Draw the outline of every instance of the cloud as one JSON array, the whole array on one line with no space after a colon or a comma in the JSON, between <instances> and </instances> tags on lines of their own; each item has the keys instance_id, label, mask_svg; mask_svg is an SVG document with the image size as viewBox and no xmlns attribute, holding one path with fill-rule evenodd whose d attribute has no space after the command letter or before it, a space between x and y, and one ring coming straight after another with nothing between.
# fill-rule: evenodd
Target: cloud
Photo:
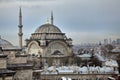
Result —
<instances>
[{"instance_id":1,"label":"cloud","mask_svg":"<svg viewBox=\"0 0 120 80\"><path fill-rule=\"evenodd\" d=\"M29 2L42 1L56 1L54 0L0 0L0 2L16 2L14 1L21 2Z\"/></svg>"},{"instance_id":2,"label":"cloud","mask_svg":"<svg viewBox=\"0 0 120 80\"><path fill-rule=\"evenodd\" d=\"M48 16L49 18L50 16L50 11L53 10L54 14L54 23L64 32L70 37L74 39L74 42L80 43L79 42L95 41L96 40L97 41L100 39L112 36L112 38L119 37L120 31L119 33L120 27L120 8L119 10L120 4L120 0L77 0L0 0L0 25L1 27L0 32L4 32L5 30L4 26L5 27L14 27L16 31L17 27L16 27L18 24L18 18L19 6L22 6L24 30L25 36L25 38L29 38L28 34L31 34L36 28L42 24L44 24ZM103 36L101 37L99 39L99 36ZM14 34L18 35L15 33L14 33Z\"/></svg>"},{"instance_id":3,"label":"cloud","mask_svg":"<svg viewBox=\"0 0 120 80\"><path fill-rule=\"evenodd\" d=\"M25 7L35 7L38 6L36 7L40 6L38 7L45 6L47 7L47 6L52 4L56 5L61 4L55 0L0 0L0 8L3 8L8 7L6 8L11 7L16 7L20 6Z\"/></svg>"}]
</instances>

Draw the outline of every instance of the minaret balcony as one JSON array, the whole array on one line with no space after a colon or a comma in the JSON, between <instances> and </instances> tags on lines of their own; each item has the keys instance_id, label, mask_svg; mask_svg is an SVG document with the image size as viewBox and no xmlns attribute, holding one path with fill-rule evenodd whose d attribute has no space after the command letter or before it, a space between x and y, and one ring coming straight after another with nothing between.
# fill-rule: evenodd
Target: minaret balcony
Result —
<instances>
[{"instance_id":1,"label":"minaret balcony","mask_svg":"<svg viewBox=\"0 0 120 80\"><path fill-rule=\"evenodd\" d=\"M18 25L19 28L22 28L24 26L22 25Z\"/></svg>"},{"instance_id":2,"label":"minaret balcony","mask_svg":"<svg viewBox=\"0 0 120 80\"><path fill-rule=\"evenodd\" d=\"M22 33L18 33L19 36L22 36L24 34Z\"/></svg>"}]
</instances>

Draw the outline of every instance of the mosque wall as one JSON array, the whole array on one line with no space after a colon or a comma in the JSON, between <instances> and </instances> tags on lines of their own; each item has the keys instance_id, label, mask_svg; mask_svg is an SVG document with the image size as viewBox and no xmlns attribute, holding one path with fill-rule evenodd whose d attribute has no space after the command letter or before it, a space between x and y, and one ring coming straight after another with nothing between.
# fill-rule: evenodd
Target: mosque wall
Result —
<instances>
[{"instance_id":1,"label":"mosque wall","mask_svg":"<svg viewBox=\"0 0 120 80\"><path fill-rule=\"evenodd\" d=\"M30 70L17 70L15 75L14 76L14 80L32 80L32 69L28 69Z\"/></svg>"},{"instance_id":2,"label":"mosque wall","mask_svg":"<svg viewBox=\"0 0 120 80\"><path fill-rule=\"evenodd\" d=\"M0 57L0 68L6 69L5 68L7 67L6 60L7 59L1 59Z\"/></svg>"},{"instance_id":3,"label":"mosque wall","mask_svg":"<svg viewBox=\"0 0 120 80\"><path fill-rule=\"evenodd\" d=\"M27 58L25 57L15 57L17 58L13 58L9 59L9 64L20 64L27 63Z\"/></svg>"},{"instance_id":4,"label":"mosque wall","mask_svg":"<svg viewBox=\"0 0 120 80\"><path fill-rule=\"evenodd\" d=\"M13 77L5 77L5 80L13 80Z\"/></svg>"}]
</instances>

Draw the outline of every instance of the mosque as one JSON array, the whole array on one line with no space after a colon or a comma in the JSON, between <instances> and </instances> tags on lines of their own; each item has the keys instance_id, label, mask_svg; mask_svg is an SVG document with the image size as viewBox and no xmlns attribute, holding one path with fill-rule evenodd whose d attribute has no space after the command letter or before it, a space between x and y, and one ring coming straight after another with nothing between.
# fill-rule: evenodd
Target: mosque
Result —
<instances>
[{"instance_id":1,"label":"mosque","mask_svg":"<svg viewBox=\"0 0 120 80\"><path fill-rule=\"evenodd\" d=\"M22 28L23 28L22 21L22 12L20 7L19 16L19 24L18 26L19 30L18 34L19 40L19 46L17 47L13 46L9 41L5 40L0 37L0 80L82 80L96 79L99 80L107 80L108 77L114 74L118 74L118 69L117 71L118 65L114 60L114 65L111 65L112 63L105 65L106 61L104 61L104 65L102 67L100 66L92 66L86 65L88 66L83 66L71 65L70 63L72 60L74 56L73 55L73 51L72 39L67 37L55 24L54 26L54 21L53 12L51 12L51 15L50 22L48 22L40 26L36 29L34 33L31 34L30 38L26 39L25 52L24 54L22 50L23 50L22 39L23 35ZM33 62L36 58L37 60L37 64L40 63L37 67L34 66L35 62ZM43 67L39 68L38 66L41 66L43 63ZM31 59L33 63L29 63Z\"/></svg>"},{"instance_id":2,"label":"mosque","mask_svg":"<svg viewBox=\"0 0 120 80\"><path fill-rule=\"evenodd\" d=\"M26 39L26 43L27 53L31 55L33 55L33 54L41 57L45 59L44 63L45 62L49 62L48 63L52 64L53 61L57 61L55 62L59 64L58 65L61 63L61 59L71 56L72 52L72 40L71 38L67 38L64 32L63 34L62 32L58 27L54 25L54 22L53 13L51 13L51 23L47 22L47 23L40 26L36 29L34 33L32 33L30 38L28 39ZM48 60L50 59L54 60L52 61ZM53 59L58 58L55 60Z\"/></svg>"}]
</instances>

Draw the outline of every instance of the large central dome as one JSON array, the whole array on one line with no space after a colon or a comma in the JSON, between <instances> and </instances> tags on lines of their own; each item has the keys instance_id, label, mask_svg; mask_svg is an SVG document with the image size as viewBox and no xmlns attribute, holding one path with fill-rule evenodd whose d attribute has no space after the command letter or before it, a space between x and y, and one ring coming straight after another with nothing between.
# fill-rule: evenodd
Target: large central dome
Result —
<instances>
[{"instance_id":1,"label":"large central dome","mask_svg":"<svg viewBox=\"0 0 120 80\"><path fill-rule=\"evenodd\" d=\"M35 30L35 33L61 33L61 30L59 28L52 24L46 24L42 25Z\"/></svg>"},{"instance_id":2,"label":"large central dome","mask_svg":"<svg viewBox=\"0 0 120 80\"><path fill-rule=\"evenodd\" d=\"M56 26L52 24L46 23L48 24L44 24L37 28L33 34L32 33L31 39L50 39L48 40L53 39L64 39L65 38L65 34L61 32L61 30Z\"/></svg>"}]
</instances>

